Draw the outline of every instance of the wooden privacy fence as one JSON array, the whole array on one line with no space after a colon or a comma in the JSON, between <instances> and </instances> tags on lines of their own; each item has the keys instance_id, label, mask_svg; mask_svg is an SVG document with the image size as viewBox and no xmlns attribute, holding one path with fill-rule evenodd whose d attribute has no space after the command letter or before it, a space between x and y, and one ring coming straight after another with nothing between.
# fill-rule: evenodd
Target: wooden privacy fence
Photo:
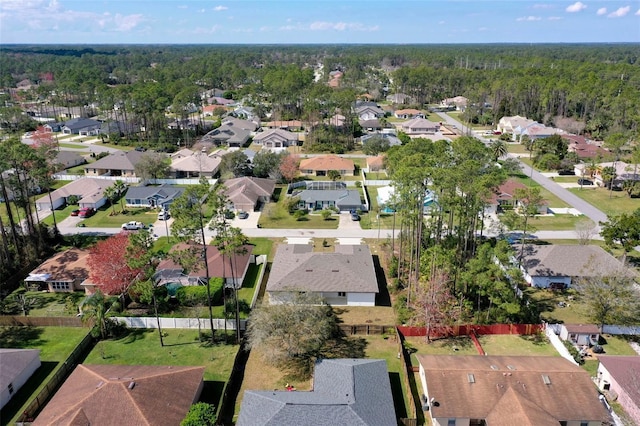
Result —
<instances>
[{"instance_id":1,"label":"wooden privacy fence","mask_svg":"<svg viewBox=\"0 0 640 426\"><path fill-rule=\"evenodd\" d=\"M87 326L77 317L42 317L20 316L0 316L0 326L47 326L70 327L82 327Z\"/></svg>"},{"instance_id":2,"label":"wooden privacy fence","mask_svg":"<svg viewBox=\"0 0 640 426\"><path fill-rule=\"evenodd\" d=\"M38 394L31 402L23 412L18 420L18 424L33 421L37 414L55 392L61 384L70 374L78 363L82 361L94 345L95 341L89 332L70 355L60 366L55 374Z\"/></svg>"},{"instance_id":3,"label":"wooden privacy fence","mask_svg":"<svg viewBox=\"0 0 640 426\"><path fill-rule=\"evenodd\" d=\"M495 324L493 325L457 325L440 329L436 328L431 330L431 337L435 338L439 337L456 336L465 336L474 333L478 335L530 335L544 332L544 324ZM405 336L426 336L426 327L420 327L398 326L399 331Z\"/></svg>"},{"instance_id":4,"label":"wooden privacy fence","mask_svg":"<svg viewBox=\"0 0 640 426\"><path fill-rule=\"evenodd\" d=\"M398 353L401 363L401 378L403 382L406 395L408 399L408 403L410 411L408 414L410 418L399 419L401 423L406 426L417 426L417 407L412 389L410 377L409 376L414 374L411 364L410 355L404 348L404 336L396 329L396 334L398 345Z\"/></svg>"}]
</instances>

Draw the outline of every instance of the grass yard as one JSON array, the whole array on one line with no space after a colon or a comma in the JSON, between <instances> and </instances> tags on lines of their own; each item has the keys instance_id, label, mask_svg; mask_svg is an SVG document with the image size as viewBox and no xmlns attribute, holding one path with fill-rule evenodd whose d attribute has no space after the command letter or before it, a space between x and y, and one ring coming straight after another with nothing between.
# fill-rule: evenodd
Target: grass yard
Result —
<instances>
[{"instance_id":1,"label":"grass yard","mask_svg":"<svg viewBox=\"0 0 640 426\"><path fill-rule=\"evenodd\" d=\"M152 209L142 208L128 208L125 213L121 213L121 207L118 201L115 204L115 210L117 214L112 216L113 210L109 203L97 210L95 215L82 221L85 226L90 227L118 228L124 223L131 221L138 221L148 225L154 223L157 218L157 211Z\"/></svg>"},{"instance_id":2,"label":"grass yard","mask_svg":"<svg viewBox=\"0 0 640 426\"><path fill-rule=\"evenodd\" d=\"M556 230L574 230L577 223L585 219L585 216L576 216L568 214L556 214L558 215L541 216L537 216L530 220L529 224L539 230L555 231Z\"/></svg>"},{"instance_id":3,"label":"grass yard","mask_svg":"<svg viewBox=\"0 0 640 426\"><path fill-rule=\"evenodd\" d=\"M361 225L362 229L377 229L379 224L380 229L392 229L394 222L394 213L383 213L377 214L379 207L377 198L378 194L378 187L368 186L364 188L367 192L370 203L370 210L368 213L364 213L361 218ZM399 217L395 217L397 227L400 223Z\"/></svg>"},{"instance_id":4,"label":"grass yard","mask_svg":"<svg viewBox=\"0 0 640 426\"><path fill-rule=\"evenodd\" d=\"M78 205L68 205L61 209L57 209L51 214L41 220L41 222L49 226L52 226L54 222L53 214L55 214L55 219L58 224L63 220L69 217L73 210L79 209Z\"/></svg>"},{"instance_id":5,"label":"grass yard","mask_svg":"<svg viewBox=\"0 0 640 426\"><path fill-rule=\"evenodd\" d=\"M599 209L608 215L615 215L625 213L631 213L640 207L640 198L631 199L626 192L620 191L615 191L611 192L604 188L591 189L587 190L580 190L580 188L571 188L570 191Z\"/></svg>"},{"instance_id":6,"label":"grass yard","mask_svg":"<svg viewBox=\"0 0 640 426\"><path fill-rule=\"evenodd\" d=\"M35 303L29 312L29 316L40 317L74 317L78 312L78 305L86 296L84 292L54 293L35 291L29 291L24 294L28 299L34 299ZM15 313L20 316L20 311Z\"/></svg>"},{"instance_id":7,"label":"grass yard","mask_svg":"<svg viewBox=\"0 0 640 426\"><path fill-rule=\"evenodd\" d=\"M395 314L392 307L379 306L371 307L345 306L341 306L332 308L343 324L358 325L364 325L368 324L375 325L395 325L396 321Z\"/></svg>"},{"instance_id":8,"label":"grass yard","mask_svg":"<svg viewBox=\"0 0 640 426\"><path fill-rule=\"evenodd\" d=\"M197 330L165 329L164 347L160 346L157 330L133 329L125 337L100 341L88 356L84 363L91 364L105 364L154 365L205 366L204 378L205 385L201 399L218 407L222 396L224 385L228 381L239 346L235 345L218 344L212 345L208 342L199 342Z\"/></svg>"},{"instance_id":9,"label":"grass yard","mask_svg":"<svg viewBox=\"0 0 640 426\"><path fill-rule=\"evenodd\" d=\"M587 315L587 307L581 300L580 294L574 290L556 291L526 287L523 291L537 307L540 314L541 319L550 323L584 324L589 322ZM558 306L560 302L564 302L567 306L563 307Z\"/></svg>"},{"instance_id":10,"label":"grass yard","mask_svg":"<svg viewBox=\"0 0 640 426\"><path fill-rule=\"evenodd\" d=\"M550 208L556 207L557 208L566 208L571 207L570 205L546 189L542 187L536 182L524 175L520 175L518 176L513 176L516 180L529 187L535 187L540 188L540 193L544 200L546 200Z\"/></svg>"},{"instance_id":11,"label":"grass yard","mask_svg":"<svg viewBox=\"0 0 640 426\"><path fill-rule=\"evenodd\" d=\"M88 328L58 327L0 327L0 347L22 349L40 349L41 366L3 409L0 413L0 425L14 424L18 417L24 410L28 404L55 374L61 365L68 357L87 334Z\"/></svg>"},{"instance_id":12,"label":"grass yard","mask_svg":"<svg viewBox=\"0 0 640 426\"><path fill-rule=\"evenodd\" d=\"M68 148L76 150L84 150L88 149L88 146L84 145L77 144L71 143L65 143L63 142L58 144L60 148L61 147L64 148Z\"/></svg>"},{"instance_id":13,"label":"grass yard","mask_svg":"<svg viewBox=\"0 0 640 426\"><path fill-rule=\"evenodd\" d=\"M508 142L507 145L508 151L509 153L520 154L526 154L528 160L528 156L530 152L527 150L525 146L519 143L512 143Z\"/></svg>"},{"instance_id":14,"label":"grass yard","mask_svg":"<svg viewBox=\"0 0 640 426\"><path fill-rule=\"evenodd\" d=\"M325 220L318 214L308 214L304 216L299 220L289 213L284 204L286 198L286 194L282 194L277 202L269 203L265 205L259 220L259 227L275 229L337 229L339 222L338 218L334 215L327 220Z\"/></svg>"},{"instance_id":15,"label":"grass yard","mask_svg":"<svg viewBox=\"0 0 640 426\"><path fill-rule=\"evenodd\" d=\"M389 180L389 176L384 172L366 172L365 175L365 179L370 180Z\"/></svg>"}]
</instances>

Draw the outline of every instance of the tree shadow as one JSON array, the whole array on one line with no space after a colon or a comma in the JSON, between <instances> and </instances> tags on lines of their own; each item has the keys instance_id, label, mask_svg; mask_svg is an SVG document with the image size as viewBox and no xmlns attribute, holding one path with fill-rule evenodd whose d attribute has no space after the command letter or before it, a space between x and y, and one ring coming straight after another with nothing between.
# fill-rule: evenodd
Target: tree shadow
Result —
<instances>
[{"instance_id":1,"label":"tree shadow","mask_svg":"<svg viewBox=\"0 0 640 426\"><path fill-rule=\"evenodd\" d=\"M0 347L20 349L41 346L45 343L40 338L44 330L43 328L24 326L11 326L9 327L4 327L0 328Z\"/></svg>"},{"instance_id":2,"label":"tree shadow","mask_svg":"<svg viewBox=\"0 0 640 426\"><path fill-rule=\"evenodd\" d=\"M548 344L547 338L546 337L544 333L540 332L539 333L535 333L530 335L520 335L519 337L523 340L527 342L531 343L535 346L544 346Z\"/></svg>"},{"instance_id":3,"label":"tree shadow","mask_svg":"<svg viewBox=\"0 0 640 426\"><path fill-rule=\"evenodd\" d=\"M147 330L145 329L140 329L134 328L136 329L128 329L126 333L122 336L118 338L113 339L113 340L121 342L124 344L130 344L140 340L144 339L144 335Z\"/></svg>"}]
</instances>

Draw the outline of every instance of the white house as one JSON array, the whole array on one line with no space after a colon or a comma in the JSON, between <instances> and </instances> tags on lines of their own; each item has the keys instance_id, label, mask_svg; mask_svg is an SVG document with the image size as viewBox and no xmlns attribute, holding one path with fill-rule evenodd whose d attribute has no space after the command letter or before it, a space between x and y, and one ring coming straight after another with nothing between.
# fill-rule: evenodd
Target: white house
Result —
<instances>
[{"instance_id":1,"label":"white house","mask_svg":"<svg viewBox=\"0 0 640 426\"><path fill-rule=\"evenodd\" d=\"M640 356L620 356L598 355L599 364L596 377L598 386L602 391L612 396L617 394L617 401L636 424L640 424Z\"/></svg>"},{"instance_id":2,"label":"white house","mask_svg":"<svg viewBox=\"0 0 640 426\"><path fill-rule=\"evenodd\" d=\"M0 349L0 408L3 408L16 393L27 381L32 375L41 365L40 356L40 350L34 349Z\"/></svg>"},{"instance_id":3,"label":"white house","mask_svg":"<svg viewBox=\"0 0 640 426\"><path fill-rule=\"evenodd\" d=\"M559 337L564 341L568 341L579 347L584 346L590 347L591 346L595 346L598 342L600 334L600 331L596 325L588 324L561 324Z\"/></svg>"}]
</instances>

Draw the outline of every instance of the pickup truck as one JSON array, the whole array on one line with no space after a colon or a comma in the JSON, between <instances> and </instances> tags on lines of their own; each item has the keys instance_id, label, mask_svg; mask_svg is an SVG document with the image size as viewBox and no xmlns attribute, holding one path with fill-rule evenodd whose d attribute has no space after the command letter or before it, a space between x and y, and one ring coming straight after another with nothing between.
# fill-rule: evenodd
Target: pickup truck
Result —
<instances>
[{"instance_id":1,"label":"pickup truck","mask_svg":"<svg viewBox=\"0 0 640 426\"><path fill-rule=\"evenodd\" d=\"M135 221L131 221L121 225L122 230L136 230L143 229L145 225L141 222Z\"/></svg>"}]
</instances>

